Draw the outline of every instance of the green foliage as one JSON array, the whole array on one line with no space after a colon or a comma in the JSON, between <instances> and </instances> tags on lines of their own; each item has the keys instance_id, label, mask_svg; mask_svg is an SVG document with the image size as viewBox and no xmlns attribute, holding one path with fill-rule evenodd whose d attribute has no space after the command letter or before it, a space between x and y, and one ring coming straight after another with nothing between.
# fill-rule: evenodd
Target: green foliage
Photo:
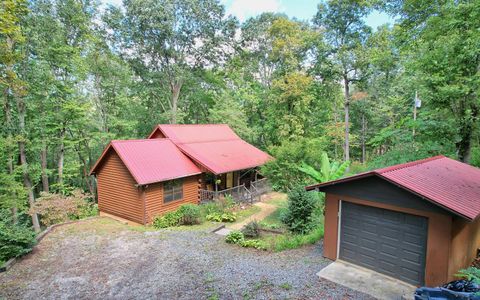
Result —
<instances>
[{"instance_id":1,"label":"green foliage","mask_svg":"<svg viewBox=\"0 0 480 300\"><path fill-rule=\"evenodd\" d=\"M273 189L281 191L287 191L297 185L305 185L309 183L315 183L309 177L298 169L298 163L302 161L312 166L317 166L320 164L320 160L326 141L322 139L314 139L300 138L293 141L285 141L279 146L272 147L270 151L275 159L262 166L261 173L269 179L272 185Z\"/></svg>"},{"instance_id":2,"label":"green foliage","mask_svg":"<svg viewBox=\"0 0 480 300\"><path fill-rule=\"evenodd\" d=\"M236 218L235 214L230 212L225 212L221 213L216 212L206 215L206 220L216 222L235 222Z\"/></svg>"},{"instance_id":3,"label":"green foliage","mask_svg":"<svg viewBox=\"0 0 480 300\"><path fill-rule=\"evenodd\" d=\"M201 222L201 211L199 206L194 204L185 204L181 206L178 208L177 213L181 215L180 225L189 225L200 224Z\"/></svg>"},{"instance_id":4,"label":"green foliage","mask_svg":"<svg viewBox=\"0 0 480 300\"><path fill-rule=\"evenodd\" d=\"M79 190L75 190L69 195L46 193L41 192L41 197L38 198L32 210L41 216L40 220L43 225L47 226L72 220L93 216L98 214L98 207L90 200L92 196Z\"/></svg>"},{"instance_id":5,"label":"green foliage","mask_svg":"<svg viewBox=\"0 0 480 300\"><path fill-rule=\"evenodd\" d=\"M6 261L11 258L20 256L27 253L31 251L36 242L35 236L35 232L30 228L26 226L17 224L15 226L11 217L7 217L5 212L1 212L0 221L0 261Z\"/></svg>"},{"instance_id":6,"label":"green foliage","mask_svg":"<svg viewBox=\"0 0 480 300\"><path fill-rule=\"evenodd\" d=\"M159 216L156 216L153 220L152 224L154 228L158 229L172 227L181 225L180 224L180 222L182 218L182 216L178 211L174 211L172 212L168 212L163 215Z\"/></svg>"},{"instance_id":7,"label":"green foliage","mask_svg":"<svg viewBox=\"0 0 480 300\"><path fill-rule=\"evenodd\" d=\"M298 167L299 170L309 176L317 182L325 182L338 179L338 178L342 177L349 166L351 162L347 161L340 163L336 162L330 163L327 152L323 152L321 156L320 167L319 171L311 166L305 163Z\"/></svg>"},{"instance_id":8,"label":"green foliage","mask_svg":"<svg viewBox=\"0 0 480 300\"><path fill-rule=\"evenodd\" d=\"M203 215L215 214L214 213L220 214L224 212L224 208L217 202L216 201L212 201L210 202L202 203L200 206Z\"/></svg>"},{"instance_id":9,"label":"green foliage","mask_svg":"<svg viewBox=\"0 0 480 300\"><path fill-rule=\"evenodd\" d=\"M232 231L226 236L225 240L227 243L234 244L241 244L244 240L244 236L242 232L238 231Z\"/></svg>"},{"instance_id":10,"label":"green foliage","mask_svg":"<svg viewBox=\"0 0 480 300\"><path fill-rule=\"evenodd\" d=\"M464 278L470 281L474 281L475 283L480 284L480 269L475 267L468 267L470 268L460 270L456 276L462 278Z\"/></svg>"},{"instance_id":11,"label":"green foliage","mask_svg":"<svg viewBox=\"0 0 480 300\"><path fill-rule=\"evenodd\" d=\"M288 194L288 205L287 209L285 213L282 217L282 221L287 227L291 232L304 234L310 231L314 225L313 222L313 213L315 209L317 202L313 193L305 191L304 187L298 186L290 191Z\"/></svg>"},{"instance_id":12,"label":"green foliage","mask_svg":"<svg viewBox=\"0 0 480 300\"><path fill-rule=\"evenodd\" d=\"M201 210L199 206L194 204L184 204L174 211L168 212L160 216L154 217L152 224L154 228L158 229L178 226L183 225L191 225L200 224L202 221L202 217Z\"/></svg>"},{"instance_id":13,"label":"green foliage","mask_svg":"<svg viewBox=\"0 0 480 300\"><path fill-rule=\"evenodd\" d=\"M266 250L267 248L267 247L263 241L256 239L251 239L247 240L243 240L243 241L239 243L242 247L259 249L260 250Z\"/></svg>"},{"instance_id":14,"label":"green foliage","mask_svg":"<svg viewBox=\"0 0 480 300\"><path fill-rule=\"evenodd\" d=\"M258 222L254 221L252 221L245 225L241 230L241 231L245 237L250 238L255 238L259 237L260 233L260 227Z\"/></svg>"},{"instance_id":15,"label":"green foliage","mask_svg":"<svg viewBox=\"0 0 480 300\"><path fill-rule=\"evenodd\" d=\"M280 235L276 237L270 242L271 246L270 246L273 250L278 252L280 251L299 248L305 245L314 244L324 237L324 230L323 226L317 226L307 234L287 235Z\"/></svg>"},{"instance_id":16,"label":"green foliage","mask_svg":"<svg viewBox=\"0 0 480 300\"><path fill-rule=\"evenodd\" d=\"M331 163L329 172L324 169L324 151L334 162L342 162L349 148L351 165L348 174L441 154L480 166L479 100L480 6L474 1L443 1L432 5L427 1L400 1L383 4L370 1L322 1L311 22L295 20L283 14L264 13L241 23L225 14L225 7L217 0L127 0L121 8L112 6L105 9L94 1L48 0L36 1L0 0L0 83L2 112L0 118L0 207L16 212L14 217L22 219L41 191L68 197L77 188L95 195L95 181L87 174L109 140L144 138L156 123L227 123L243 138L276 158L260 169L278 191L288 191L298 185L305 185L339 177L346 165ZM364 22L373 9L384 10L394 15L395 23L372 30ZM49 223L96 214L96 207L89 200L90 205L75 213L56 212L42 220ZM221 221L221 215L231 208L231 201L227 197L218 203L201 206L202 216L215 214L215 219ZM417 91L423 106L417 109L417 120L413 121L413 99ZM349 147L345 148L345 129L349 128ZM343 96L346 82L351 97ZM349 110L349 123L344 120L347 106Z\"/></svg>"},{"instance_id":17,"label":"green foliage","mask_svg":"<svg viewBox=\"0 0 480 300\"><path fill-rule=\"evenodd\" d=\"M476 167L480 167L480 147L477 146L472 149L471 158L471 165L472 165Z\"/></svg>"}]
</instances>

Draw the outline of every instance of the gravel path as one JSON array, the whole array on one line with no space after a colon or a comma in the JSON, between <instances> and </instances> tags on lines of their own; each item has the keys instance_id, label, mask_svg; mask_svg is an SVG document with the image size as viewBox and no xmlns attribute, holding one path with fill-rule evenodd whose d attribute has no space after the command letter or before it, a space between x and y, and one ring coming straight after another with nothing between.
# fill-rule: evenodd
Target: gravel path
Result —
<instances>
[{"instance_id":1,"label":"gravel path","mask_svg":"<svg viewBox=\"0 0 480 300\"><path fill-rule=\"evenodd\" d=\"M371 299L366 295L318 278L315 273L330 263L321 256L322 244L279 253L272 253L226 244L220 236L209 233L211 226L202 226L192 230L175 230L147 231L142 227L133 228L106 218L99 218L57 228L51 233L28 255L6 272L0 274L0 298L13 299L164 299Z\"/></svg>"}]
</instances>

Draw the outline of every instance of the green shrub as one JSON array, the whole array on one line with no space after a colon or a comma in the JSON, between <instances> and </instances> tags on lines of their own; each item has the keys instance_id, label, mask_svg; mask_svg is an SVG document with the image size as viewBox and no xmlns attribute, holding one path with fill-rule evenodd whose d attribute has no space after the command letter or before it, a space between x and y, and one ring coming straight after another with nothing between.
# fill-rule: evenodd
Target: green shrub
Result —
<instances>
[{"instance_id":1,"label":"green shrub","mask_svg":"<svg viewBox=\"0 0 480 300\"><path fill-rule=\"evenodd\" d=\"M97 216L99 214L98 205L98 204L90 202L91 203L86 203L85 205L81 207L79 213L78 218L81 219L89 217Z\"/></svg>"},{"instance_id":2,"label":"green shrub","mask_svg":"<svg viewBox=\"0 0 480 300\"><path fill-rule=\"evenodd\" d=\"M198 205L192 204L187 204L180 206L177 212L181 216L180 221L179 220L180 225L189 225L200 224L201 222L201 213L200 208Z\"/></svg>"},{"instance_id":3,"label":"green shrub","mask_svg":"<svg viewBox=\"0 0 480 300\"><path fill-rule=\"evenodd\" d=\"M78 189L73 191L67 195L56 193L48 193L42 192L40 193L41 197L38 198L32 210L39 214L41 223L46 226L64 222L71 220L75 220L99 214L98 210L91 200L93 196Z\"/></svg>"},{"instance_id":4,"label":"green shrub","mask_svg":"<svg viewBox=\"0 0 480 300\"><path fill-rule=\"evenodd\" d=\"M212 213L207 215L206 216L206 220L214 222L221 222L222 220L221 216L223 215L220 213Z\"/></svg>"},{"instance_id":5,"label":"green shrub","mask_svg":"<svg viewBox=\"0 0 480 300\"><path fill-rule=\"evenodd\" d=\"M256 239L251 239L249 240L244 240L239 244L243 247L248 247L262 250L266 250L267 248L265 244L261 241Z\"/></svg>"},{"instance_id":6,"label":"green shrub","mask_svg":"<svg viewBox=\"0 0 480 300\"><path fill-rule=\"evenodd\" d=\"M156 229L171 227L180 225L180 223L182 216L178 211L172 211L174 212L169 212L163 215L155 217L152 224Z\"/></svg>"},{"instance_id":7,"label":"green shrub","mask_svg":"<svg viewBox=\"0 0 480 300\"><path fill-rule=\"evenodd\" d=\"M259 237L260 233L260 227L258 223L259 222L253 221L251 222L250 222L243 227L241 231L245 237L254 238L255 238Z\"/></svg>"},{"instance_id":8,"label":"green shrub","mask_svg":"<svg viewBox=\"0 0 480 300\"><path fill-rule=\"evenodd\" d=\"M458 277L464 278L470 281L474 281L475 283L480 284L480 269L475 267L468 267L470 268L460 270L458 274L455 275Z\"/></svg>"},{"instance_id":9,"label":"green shrub","mask_svg":"<svg viewBox=\"0 0 480 300\"><path fill-rule=\"evenodd\" d=\"M244 240L244 236L242 232L238 231L232 231L226 236L225 240L227 243L234 244L241 244Z\"/></svg>"},{"instance_id":10,"label":"green shrub","mask_svg":"<svg viewBox=\"0 0 480 300\"><path fill-rule=\"evenodd\" d=\"M11 223L0 221L0 261L6 261L11 258L20 256L27 253L31 251L36 242L35 233L29 228L25 226L13 225Z\"/></svg>"},{"instance_id":11,"label":"green shrub","mask_svg":"<svg viewBox=\"0 0 480 300\"><path fill-rule=\"evenodd\" d=\"M328 147L328 139L324 137L320 138L299 138L291 140L285 139L280 145L269 148L268 151L275 159L271 160L261 167L261 174L268 178L274 190L286 192L297 185L302 185L313 184L314 181L298 169L298 163L302 161L316 168L320 167L320 159L322 152Z\"/></svg>"},{"instance_id":12,"label":"green shrub","mask_svg":"<svg viewBox=\"0 0 480 300\"><path fill-rule=\"evenodd\" d=\"M280 225L273 223L260 222L259 224L261 228L262 227L268 229L274 229L272 230L279 229L282 227Z\"/></svg>"},{"instance_id":13,"label":"green shrub","mask_svg":"<svg viewBox=\"0 0 480 300\"><path fill-rule=\"evenodd\" d=\"M200 205L201 210L203 215L208 215L216 213L221 214L225 211L224 210L217 202L213 201L212 201Z\"/></svg>"},{"instance_id":14,"label":"green shrub","mask_svg":"<svg viewBox=\"0 0 480 300\"><path fill-rule=\"evenodd\" d=\"M291 232L296 233L304 234L308 232L312 229L314 225L312 221L313 217L312 214L316 207L316 199L312 192L308 192L301 186L297 186L288 193L288 206L286 211L281 217L282 222L284 223Z\"/></svg>"},{"instance_id":15,"label":"green shrub","mask_svg":"<svg viewBox=\"0 0 480 300\"><path fill-rule=\"evenodd\" d=\"M219 197L218 201L217 199L216 201L219 206L224 210L226 210L233 207L235 204L233 197L231 195L227 194L227 195Z\"/></svg>"},{"instance_id":16,"label":"green shrub","mask_svg":"<svg viewBox=\"0 0 480 300\"><path fill-rule=\"evenodd\" d=\"M323 226L318 226L309 233L304 235L281 235L277 237L274 241L272 246L275 251L281 251L290 249L294 249L310 244L314 244L321 239L324 235L324 230Z\"/></svg>"},{"instance_id":17,"label":"green shrub","mask_svg":"<svg viewBox=\"0 0 480 300\"><path fill-rule=\"evenodd\" d=\"M236 215L234 213L228 212L226 212L221 215L222 222L235 222L236 220Z\"/></svg>"},{"instance_id":18,"label":"green shrub","mask_svg":"<svg viewBox=\"0 0 480 300\"><path fill-rule=\"evenodd\" d=\"M229 212L225 212L223 213L212 213L207 215L206 218L208 221L219 222L233 222L236 220L236 216L233 213Z\"/></svg>"}]
</instances>

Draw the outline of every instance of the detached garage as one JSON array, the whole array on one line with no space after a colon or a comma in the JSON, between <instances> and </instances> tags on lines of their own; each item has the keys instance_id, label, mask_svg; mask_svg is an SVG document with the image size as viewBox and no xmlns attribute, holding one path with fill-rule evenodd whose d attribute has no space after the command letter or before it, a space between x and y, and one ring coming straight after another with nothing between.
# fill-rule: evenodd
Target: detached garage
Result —
<instances>
[{"instance_id":1,"label":"detached garage","mask_svg":"<svg viewBox=\"0 0 480 300\"><path fill-rule=\"evenodd\" d=\"M458 270L467 267L477 255L480 242L480 170L466 164L441 156L376 170L337 180L307 187L309 191L317 190L326 193L325 218L324 256L333 260L339 259L359 265L418 286L436 286L453 279Z\"/></svg>"}]
</instances>

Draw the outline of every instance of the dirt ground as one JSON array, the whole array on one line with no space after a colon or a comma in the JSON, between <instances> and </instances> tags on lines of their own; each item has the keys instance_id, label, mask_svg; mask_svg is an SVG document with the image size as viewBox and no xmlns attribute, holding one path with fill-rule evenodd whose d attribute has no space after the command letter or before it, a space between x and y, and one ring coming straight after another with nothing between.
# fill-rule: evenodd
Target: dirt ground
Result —
<instances>
[{"instance_id":1,"label":"dirt ground","mask_svg":"<svg viewBox=\"0 0 480 300\"><path fill-rule=\"evenodd\" d=\"M318 278L315 274L331 262L321 257L322 247L321 242L316 245L278 253L273 253L226 244L220 236L209 232L216 225L210 224L188 228L155 231L141 227L132 227L107 218L95 219L58 227L44 238L31 254L24 257L8 271L0 274L0 299L197 299L369 299L366 295Z\"/></svg>"}]
</instances>

